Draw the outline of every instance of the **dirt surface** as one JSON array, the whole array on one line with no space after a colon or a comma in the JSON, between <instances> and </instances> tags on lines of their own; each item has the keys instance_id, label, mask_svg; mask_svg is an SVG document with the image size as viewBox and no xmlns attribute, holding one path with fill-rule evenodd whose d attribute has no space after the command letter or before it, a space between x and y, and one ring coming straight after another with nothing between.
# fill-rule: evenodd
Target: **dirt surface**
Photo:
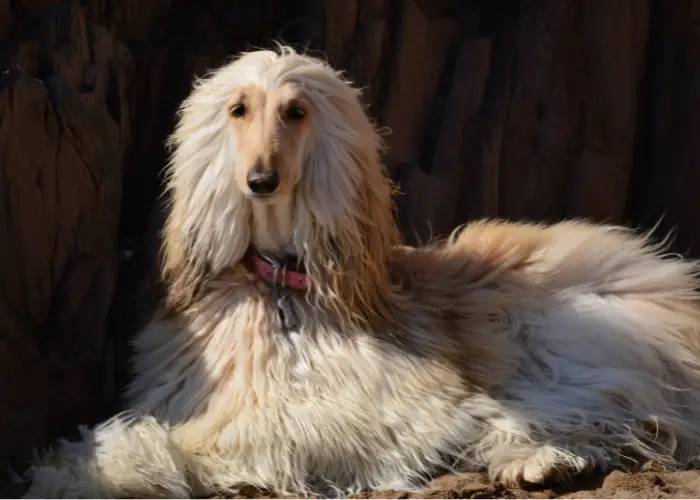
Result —
<instances>
[{"instance_id":1,"label":"dirt surface","mask_svg":"<svg viewBox=\"0 0 700 500\"><path fill-rule=\"evenodd\" d=\"M568 485L553 486L548 488L518 489L506 488L499 484L491 482L484 474L470 473L445 475L435 480L420 493L409 493L397 491L388 491L355 495L353 498L365 499L378 498L400 499L413 498L506 498L510 499L523 498L541 499L560 498L582 499L595 498L647 498L651 499L664 498L700 498L700 470L677 472L667 472L660 470L648 470L643 472L626 473L619 471L614 471L606 475L601 474L582 477ZM244 489L237 498L276 498L270 493Z\"/></svg>"},{"instance_id":2,"label":"dirt surface","mask_svg":"<svg viewBox=\"0 0 700 500\"><path fill-rule=\"evenodd\" d=\"M554 487L546 489L510 489L491 482L483 474L448 475L435 480L424 492L418 493L385 492L376 494L359 496L359 498L538 498L691 498L700 498L700 471L668 472L649 472L627 473L615 471L605 476L587 477L567 487Z\"/></svg>"},{"instance_id":3,"label":"dirt surface","mask_svg":"<svg viewBox=\"0 0 700 500\"><path fill-rule=\"evenodd\" d=\"M397 491L387 491L356 495L352 498L365 499L383 498L388 499L429 498L475 498L540 499L563 498L579 499L602 498L631 499L700 498L700 469L691 471L677 472L651 471L631 473L615 471L605 475L598 475L582 478L569 485L549 488L517 489L506 488L499 484L490 482L484 474L472 473L445 475L435 480L420 493L409 493ZM229 498L279 498L275 495L250 488L245 488L237 495ZM8 484L6 488L0 489L3 498L9 498L21 495L24 491L21 486Z\"/></svg>"},{"instance_id":4,"label":"dirt surface","mask_svg":"<svg viewBox=\"0 0 700 500\"><path fill-rule=\"evenodd\" d=\"M675 472L652 471L632 473L615 471L605 476L599 475L582 478L567 486L534 489L511 489L489 481L485 474L469 473L457 475L448 475L438 478L420 493L409 493L397 491L388 491L355 495L353 498L366 499L462 498L548 499L555 498L588 499L592 498L625 499L700 498L700 469L691 471ZM275 495L252 488L244 488L239 494L229 498L279 498ZM23 494L24 490L20 485L7 485L0 489L1 498L10 498Z\"/></svg>"}]
</instances>

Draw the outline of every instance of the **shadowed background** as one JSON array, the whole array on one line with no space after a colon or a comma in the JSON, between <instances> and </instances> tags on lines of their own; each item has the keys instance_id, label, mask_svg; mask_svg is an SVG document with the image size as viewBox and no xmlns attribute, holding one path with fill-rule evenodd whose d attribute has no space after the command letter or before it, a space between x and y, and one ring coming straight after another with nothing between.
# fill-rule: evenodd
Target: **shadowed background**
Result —
<instances>
[{"instance_id":1,"label":"shadowed background","mask_svg":"<svg viewBox=\"0 0 700 500\"><path fill-rule=\"evenodd\" d=\"M189 90L192 79L224 61L229 54L253 47L269 47L271 38L309 48L314 55L325 55L365 90L371 114L391 130L386 163L405 195L397 198L399 222L408 242L446 233L462 222L484 216L546 220L583 217L650 228L663 216L661 231L675 230L677 251L700 255L700 203L694 194L700 187L700 2L691 0L91 0L67 2L42 0L0 0L0 367L0 462L20 466L32 449L114 410L114 394L123 383L127 338L152 310L153 257L159 221L159 174L165 162L163 139L172 128L174 110Z\"/></svg>"}]
</instances>

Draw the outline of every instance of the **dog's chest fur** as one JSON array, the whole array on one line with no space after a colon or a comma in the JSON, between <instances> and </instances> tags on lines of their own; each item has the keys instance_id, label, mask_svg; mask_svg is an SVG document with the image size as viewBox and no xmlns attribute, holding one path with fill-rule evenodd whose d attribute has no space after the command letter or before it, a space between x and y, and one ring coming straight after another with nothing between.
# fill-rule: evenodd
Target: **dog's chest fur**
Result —
<instances>
[{"instance_id":1,"label":"dog's chest fur","mask_svg":"<svg viewBox=\"0 0 700 500\"><path fill-rule=\"evenodd\" d=\"M300 296L293 299L300 326L299 331L284 331L274 301L253 286L236 288L212 293L186 317L172 318L152 325L136 340L136 378L129 392L132 408L154 413L160 420L192 429L192 436L211 436L216 442L201 444L240 453L276 456L276 460L311 461L317 464L353 461L370 465L382 454L403 453L415 448L438 449L443 442L445 452L455 453L448 448L457 441L456 436L473 434L478 422L459 415L466 400L478 399L460 374L447 364L414 346L409 350L359 331L339 331L328 326ZM397 479L406 480L407 470L397 471ZM441 462L436 451L434 462ZM370 454L372 461L361 458Z\"/></svg>"}]
</instances>

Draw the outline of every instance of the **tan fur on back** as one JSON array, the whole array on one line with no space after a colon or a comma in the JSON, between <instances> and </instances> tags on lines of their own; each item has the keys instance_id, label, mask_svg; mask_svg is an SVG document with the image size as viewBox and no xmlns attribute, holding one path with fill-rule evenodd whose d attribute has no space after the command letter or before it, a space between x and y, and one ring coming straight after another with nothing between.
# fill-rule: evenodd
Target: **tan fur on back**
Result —
<instances>
[{"instance_id":1,"label":"tan fur on back","mask_svg":"<svg viewBox=\"0 0 700 500\"><path fill-rule=\"evenodd\" d=\"M135 339L134 378L127 393L130 409L84 433L82 441L64 442L32 465L28 497L183 497L222 494L248 484L292 494L345 494L362 490L413 489L445 470L485 470L505 484L540 483L599 468L628 467L654 459L676 469L692 464L700 450L700 301L697 264L664 254L664 247L623 228L572 221L546 226L493 220L470 222L445 241L419 248L401 246L392 213L391 188L379 162L380 138L364 111L357 91L324 62L282 48L244 54L197 83L184 103L173 137L168 189L173 203L164 234L164 275L170 287L164 312ZM308 292L290 292L299 328L284 329L271 287L251 274L243 259L250 246L281 256L293 255L301 258L315 286ZM252 168L279 172L280 184L273 196L257 197L245 184ZM232 107L243 103L247 112L232 115ZM296 118L288 110L296 105L304 108Z\"/></svg>"}]
</instances>

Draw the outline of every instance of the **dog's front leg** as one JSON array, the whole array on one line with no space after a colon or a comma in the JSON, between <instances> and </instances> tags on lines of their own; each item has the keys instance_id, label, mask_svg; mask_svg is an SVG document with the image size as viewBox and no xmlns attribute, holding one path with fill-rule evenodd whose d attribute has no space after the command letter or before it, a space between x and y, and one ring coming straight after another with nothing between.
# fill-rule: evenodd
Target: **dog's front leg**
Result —
<instances>
[{"instance_id":1,"label":"dog's front leg","mask_svg":"<svg viewBox=\"0 0 700 500\"><path fill-rule=\"evenodd\" d=\"M151 417L138 417L119 415L90 430L81 430L84 439L74 442L62 441L56 449L47 453L33 464L27 474L31 484L24 498L113 498L136 497L146 498L163 497L186 498L193 494L193 485L188 482L188 459L186 453L174 442L168 429Z\"/></svg>"}]
</instances>

